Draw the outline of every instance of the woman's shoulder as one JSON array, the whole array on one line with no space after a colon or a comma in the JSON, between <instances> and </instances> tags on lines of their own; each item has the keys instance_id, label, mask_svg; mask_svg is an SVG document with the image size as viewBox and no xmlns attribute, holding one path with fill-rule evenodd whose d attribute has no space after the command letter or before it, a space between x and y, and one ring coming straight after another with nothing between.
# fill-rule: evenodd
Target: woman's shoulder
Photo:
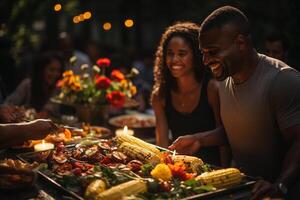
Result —
<instances>
[{"instance_id":1,"label":"woman's shoulder","mask_svg":"<svg viewBox=\"0 0 300 200\"><path fill-rule=\"evenodd\" d=\"M163 97L160 93L158 89L155 89L152 93L152 104L153 108L157 107L158 106L163 106L164 108L165 101L165 97Z\"/></svg>"}]
</instances>

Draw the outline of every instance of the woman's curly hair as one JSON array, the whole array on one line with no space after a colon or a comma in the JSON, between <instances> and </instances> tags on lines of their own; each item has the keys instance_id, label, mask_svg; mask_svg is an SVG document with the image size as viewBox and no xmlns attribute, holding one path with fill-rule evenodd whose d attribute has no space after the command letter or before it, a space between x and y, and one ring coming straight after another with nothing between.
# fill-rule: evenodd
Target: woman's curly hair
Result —
<instances>
[{"instance_id":1,"label":"woman's curly hair","mask_svg":"<svg viewBox=\"0 0 300 200\"><path fill-rule=\"evenodd\" d=\"M156 56L154 66L154 83L151 100L154 94L158 94L158 96L164 98L167 93L172 89L176 89L177 87L176 79L172 75L166 64L166 49L169 42L174 36L178 36L185 39L190 45L192 49L193 53L194 62L195 66L194 67L196 79L200 83L202 79L204 72L204 67L202 61L202 54L199 48L198 36L198 32L200 28L197 24L190 22L177 22L177 23L167 28L161 38L160 43L157 49L155 56Z\"/></svg>"}]
</instances>

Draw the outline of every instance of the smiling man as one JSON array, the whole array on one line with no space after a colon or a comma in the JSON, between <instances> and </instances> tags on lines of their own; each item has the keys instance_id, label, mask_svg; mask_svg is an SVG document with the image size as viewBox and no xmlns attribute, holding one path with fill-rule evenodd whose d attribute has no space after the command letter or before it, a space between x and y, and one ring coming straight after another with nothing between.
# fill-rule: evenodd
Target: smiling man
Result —
<instances>
[{"instance_id":1,"label":"smiling man","mask_svg":"<svg viewBox=\"0 0 300 200\"><path fill-rule=\"evenodd\" d=\"M249 175L263 177L264 181L258 181L253 190L253 199L260 199L265 196L282 196L289 195L288 199L292 199L295 191L295 199L299 192L294 188L299 187L300 161L300 73L280 61L257 53L252 44L248 19L240 10L229 6L224 6L211 13L204 21L199 32L200 48L203 53L203 61L211 70L215 78L220 81L220 113L223 125L237 165L244 172ZM171 149L189 148L195 141L199 142L199 147L213 145L213 141L218 141L211 136L201 137L195 134L194 138L180 138L172 144ZM222 135L220 131L214 137Z\"/></svg>"}]
</instances>

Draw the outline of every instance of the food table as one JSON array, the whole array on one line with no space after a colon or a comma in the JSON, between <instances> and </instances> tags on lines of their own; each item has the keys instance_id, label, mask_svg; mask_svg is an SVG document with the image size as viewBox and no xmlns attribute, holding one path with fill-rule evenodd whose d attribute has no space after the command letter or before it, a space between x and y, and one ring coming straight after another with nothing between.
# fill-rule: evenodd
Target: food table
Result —
<instances>
[{"instance_id":1,"label":"food table","mask_svg":"<svg viewBox=\"0 0 300 200\"><path fill-rule=\"evenodd\" d=\"M37 180L33 186L29 188L12 190L1 190L0 193L1 199L82 199L84 198L77 197L69 193L69 191L62 187L58 186L54 184L55 180L46 176L44 172L38 176ZM196 194L188 196L185 198L179 198L182 199L196 199L201 196L201 199L248 199L250 195L251 189L254 181L250 179L245 182L233 188L229 189L220 189L216 191L211 191L204 194ZM0 159L2 160L5 158L11 158L13 159L20 158L23 160L27 161L25 155L34 155L38 152L30 152L26 153L21 149L13 149L8 149L0 151ZM123 144L124 152L131 149L127 147L126 141L122 141L121 148ZM149 137L144 140L150 143L155 143L154 137ZM97 144L101 148L105 148L105 141L104 144ZM59 151L56 148L54 152ZM123 134L118 137L120 139ZM52 156L57 155L53 153ZM128 137L126 133L126 137ZM78 147L74 148L77 149Z\"/></svg>"}]
</instances>

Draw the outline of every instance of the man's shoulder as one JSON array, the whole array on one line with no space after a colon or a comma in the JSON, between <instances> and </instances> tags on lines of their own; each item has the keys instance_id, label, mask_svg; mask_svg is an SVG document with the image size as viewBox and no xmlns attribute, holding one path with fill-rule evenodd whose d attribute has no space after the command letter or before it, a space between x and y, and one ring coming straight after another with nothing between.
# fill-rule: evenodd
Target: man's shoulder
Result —
<instances>
[{"instance_id":1,"label":"man's shoulder","mask_svg":"<svg viewBox=\"0 0 300 200\"><path fill-rule=\"evenodd\" d=\"M259 54L260 61L259 64L260 65L266 69L272 71L276 72L287 71L291 70L292 71L298 71L291 67L287 64L277 59L267 56L263 54Z\"/></svg>"}]
</instances>

